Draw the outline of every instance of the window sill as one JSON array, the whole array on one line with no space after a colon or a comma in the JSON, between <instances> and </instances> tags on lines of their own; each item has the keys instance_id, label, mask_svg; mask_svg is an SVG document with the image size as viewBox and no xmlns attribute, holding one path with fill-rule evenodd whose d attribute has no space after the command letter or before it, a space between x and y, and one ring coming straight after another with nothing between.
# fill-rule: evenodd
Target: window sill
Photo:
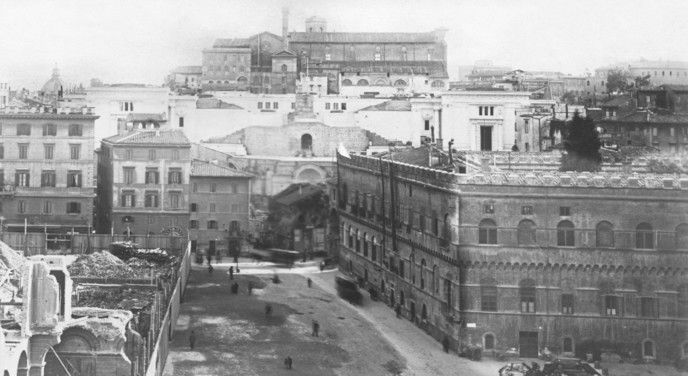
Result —
<instances>
[{"instance_id":1,"label":"window sill","mask_svg":"<svg viewBox=\"0 0 688 376\"><path fill-rule=\"evenodd\" d=\"M276 110L262 109L261 108L260 112L276 112Z\"/></svg>"},{"instance_id":2,"label":"window sill","mask_svg":"<svg viewBox=\"0 0 688 376\"><path fill-rule=\"evenodd\" d=\"M343 113L343 110L331 110L330 113Z\"/></svg>"}]
</instances>

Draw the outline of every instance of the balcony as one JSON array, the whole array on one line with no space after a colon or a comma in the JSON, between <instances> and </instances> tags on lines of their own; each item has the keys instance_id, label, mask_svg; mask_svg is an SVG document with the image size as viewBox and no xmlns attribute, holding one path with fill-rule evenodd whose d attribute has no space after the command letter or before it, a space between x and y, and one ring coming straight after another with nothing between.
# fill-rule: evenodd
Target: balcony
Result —
<instances>
[{"instance_id":1,"label":"balcony","mask_svg":"<svg viewBox=\"0 0 688 376\"><path fill-rule=\"evenodd\" d=\"M16 188L14 185L8 184L4 184L0 185L0 196L12 196L15 194Z\"/></svg>"}]
</instances>

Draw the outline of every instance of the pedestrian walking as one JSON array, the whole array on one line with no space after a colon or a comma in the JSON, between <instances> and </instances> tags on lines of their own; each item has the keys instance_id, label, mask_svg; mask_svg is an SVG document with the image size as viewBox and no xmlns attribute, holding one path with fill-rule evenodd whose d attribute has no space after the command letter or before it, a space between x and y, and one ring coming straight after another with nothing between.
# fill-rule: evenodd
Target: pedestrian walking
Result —
<instances>
[{"instance_id":1,"label":"pedestrian walking","mask_svg":"<svg viewBox=\"0 0 688 376\"><path fill-rule=\"evenodd\" d=\"M213 273L213 269L214 269L212 265L210 263L208 266L208 273L211 274Z\"/></svg>"},{"instance_id":2,"label":"pedestrian walking","mask_svg":"<svg viewBox=\"0 0 688 376\"><path fill-rule=\"evenodd\" d=\"M270 316L272 312L272 307L270 303L266 303L265 308L265 314L266 316Z\"/></svg>"},{"instance_id":3,"label":"pedestrian walking","mask_svg":"<svg viewBox=\"0 0 688 376\"><path fill-rule=\"evenodd\" d=\"M231 287L231 293L233 294L237 294L239 289L239 286L237 282L234 282Z\"/></svg>"},{"instance_id":4,"label":"pedestrian walking","mask_svg":"<svg viewBox=\"0 0 688 376\"><path fill-rule=\"evenodd\" d=\"M212 255L210 251L206 250L206 258L208 265L211 265L212 257Z\"/></svg>"},{"instance_id":5,"label":"pedestrian walking","mask_svg":"<svg viewBox=\"0 0 688 376\"><path fill-rule=\"evenodd\" d=\"M290 356L287 356L284 360L285 367L288 369L292 369L293 360L292 359Z\"/></svg>"},{"instance_id":6,"label":"pedestrian walking","mask_svg":"<svg viewBox=\"0 0 688 376\"><path fill-rule=\"evenodd\" d=\"M252 281L249 281L248 284L248 295L252 295L253 284Z\"/></svg>"},{"instance_id":7,"label":"pedestrian walking","mask_svg":"<svg viewBox=\"0 0 688 376\"><path fill-rule=\"evenodd\" d=\"M229 278L231 280L233 280L234 273L234 269L233 266L230 266L228 270Z\"/></svg>"},{"instance_id":8,"label":"pedestrian walking","mask_svg":"<svg viewBox=\"0 0 688 376\"><path fill-rule=\"evenodd\" d=\"M312 286L312 280L309 278L307 278L307 282L308 288L311 288Z\"/></svg>"},{"instance_id":9,"label":"pedestrian walking","mask_svg":"<svg viewBox=\"0 0 688 376\"><path fill-rule=\"evenodd\" d=\"M196 338L194 330L191 330L191 332L189 336L189 341L190 349L194 349Z\"/></svg>"},{"instance_id":10,"label":"pedestrian walking","mask_svg":"<svg viewBox=\"0 0 688 376\"><path fill-rule=\"evenodd\" d=\"M449 340L447 336L445 335L442 342L444 352L447 353L449 352Z\"/></svg>"}]
</instances>

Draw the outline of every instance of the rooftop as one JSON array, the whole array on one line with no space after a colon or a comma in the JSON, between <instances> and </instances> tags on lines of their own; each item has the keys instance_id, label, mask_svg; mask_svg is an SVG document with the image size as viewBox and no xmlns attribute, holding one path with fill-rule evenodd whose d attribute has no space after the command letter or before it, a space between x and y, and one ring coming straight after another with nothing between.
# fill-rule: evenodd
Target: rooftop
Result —
<instances>
[{"instance_id":1,"label":"rooftop","mask_svg":"<svg viewBox=\"0 0 688 376\"><path fill-rule=\"evenodd\" d=\"M146 122L150 121L161 122L166 122L165 115L164 113L131 113L127 115L126 122Z\"/></svg>"},{"instance_id":2,"label":"rooftop","mask_svg":"<svg viewBox=\"0 0 688 376\"><path fill-rule=\"evenodd\" d=\"M253 175L243 171L222 166L207 161L197 160L193 160L191 167L191 177L226 177L249 178L253 177Z\"/></svg>"},{"instance_id":3,"label":"rooftop","mask_svg":"<svg viewBox=\"0 0 688 376\"><path fill-rule=\"evenodd\" d=\"M304 199L323 193L323 188L319 186L308 183L297 183L291 185L273 197L274 201L285 206L290 206Z\"/></svg>"},{"instance_id":4,"label":"rooftop","mask_svg":"<svg viewBox=\"0 0 688 376\"><path fill-rule=\"evenodd\" d=\"M184 74L201 74L202 72L202 67L200 66L180 66L176 68L175 68L173 72L175 73Z\"/></svg>"},{"instance_id":5,"label":"rooftop","mask_svg":"<svg viewBox=\"0 0 688 376\"><path fill-rule=\"evenodd\" d=\"M411 105L410 101L406 100L389 100L391 101L386 101L378 104L369 106L361 109L356 112L365 111L411 111Z\"/></svg>"},{"instance_id":6,"label":"rooftop","mask_svg":"<svg viewBox=\"0 0 688 376\"><path fill-rule=\"evenodd\" d=\"M288 36L290 43L433 43L437 42L436 36L433 32L415 33L381 32L382 33L364 32L291 32Z\"/></svg>"},{"instance_id":7,"label":"rooftop","mask_svg":"<svg viewBox=\"0 0 688 376\"><path fill-rule=\"evenodd\" d=\"M340 70L344 73L379 73L406 74L417 74L415 75L427 74L438 77L448 77L445 65L442 61L342 61Z\"/></svg>"},{"instance_id":8,"label":"rooftop","mask_svg":"<svg viewBox=\"0 0 688 376\"><path fill-rule=\"evenodd\" d=\"M190 146L190 142L183 132L180 130L138 130L126 134L113 136L103 139L103 142L114 144L123 145L135 144L141 145Z\"/></svg>"}]
</instances>

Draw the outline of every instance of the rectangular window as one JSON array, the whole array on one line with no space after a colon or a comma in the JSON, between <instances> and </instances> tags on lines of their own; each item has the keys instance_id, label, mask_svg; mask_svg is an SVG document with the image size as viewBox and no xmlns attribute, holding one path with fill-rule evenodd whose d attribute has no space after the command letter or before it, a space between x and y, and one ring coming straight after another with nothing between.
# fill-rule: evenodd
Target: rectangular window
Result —
<instances>
[{"instance_id":1,"label":"rectangular window","mask_svg":"<svg viewBox=\"0 0 688 376\"><path fill-rule=\"evenodd\" d=\"M486 214L494 214L494 204L487 204L483 205L483 212Z\"/></svg>"},{"instance_id":2,"label":"rectangular window","mask_svg":"<svg viewBox=\"0 0 688 376\"><path fill-rule=\"evenodd\" d=\"M172 151L172 160L174 160L176 161L180 159L180 154L179 150L175 149L173 150Z\"/></svg>"},{"instance_id":3,"label":"rectangular window","mask_svg":"<svg viewBox=\"0 0 688 376\"><path fill-rule=\"evenodd\" d=\"M330 110L331 105L329 104L331 103L327 102L325 104L325 110Z\"/></svg>"},{"instance_id":4,"label":"rectangular window","mask_svg":"<svg viewBox=\"0 0 688 376\"><path fill-rule=\"evenodd\" d=\"M27 159L28 157L28 150L29 144L18 144L18 158L21 159Z\"/></svg>"},{"instance_id":5,"label":"rectangular window","mask_svg":"<svg viewBox=\"0 0 688 376\"><path fill-rule=\"evenodd\" d=\"M271 109L271 103L269 102L265 102L265 109Z\"/></svg>"},{"instance_id":6,"label":"rectangular window","mask_svg":"<svg viewBox=\"0 0 688 376\"><path fill-rule=\"evenodd\" d=\"M42 210L43 214L52 214L53 212L53 202L51 201L44 201Z\"/></svg>"},{"instance_id":7,"label":"rectangular window","mask_svg":"<svg viewBox=\"0 0 688 376\"><path fill-rule=\"evenodd\" d=\"M263 103L261 102L257 102L257 107L258 109L262 109L263 107Z\"/></svg>"},{"instance_id":8,"label":"rectangular window","mask_svg":"<svg viewBox=\"0 0 688 376\"><path fill-rule=\"evenodd\" d=\"M158 184L159 182L159 173L157 169L158 168L147 168L145 174L145 183L148 184Z\"/></svg>"},{"instance_id":9,"label":"rectangular window","mask_svg":"<svg viewBox=\"0 0 688 376\"><path fill-rule=\"evenodd\" d=\"M192 229L198 229L198 221L196 220L191 220L189 223L189 228Z\"/></svg>"},{"instance_id":10,"label":"rectangular window","mask_svg":"<svg viewBox=\"0 0 688 376\"><path fill-rule=\"evenodd\" d=\"M29 187L30 185L30 175L28 170L16 170L15 173L15 185L19 187Z\"/></svg>"},{"instance_id":11,"label":"rectangular window","mask_svg":"<svg viewBox=\"0 0 688 376\"><path fill-rule=\"evenodd\" d=\"M428 120L424 120L424 130L430 130L430 121Z\"/></svg>"},{"instance_id":12,"label":"rectangular window","mask_svg":"<svg viewBox=\"0 0 688 376\"><path fill-rule=\"evenodd\" d=\"M135 174L135 168L133 167L124 167L123 170L123 182L126 184L134 184L136 183Z\"/></svg>"},{"instance_id":13,"label":"rectangular window","mask_svg":"<svg viewBox=\"0 0 688 376\"><path fill-rule=\"evenodd\" d=\"M56 183L56 175L55 171L51 170L43 170L41 174L41 187L55 187Z\"/></svg>"},{"instance_id":14,"label":"rectangular window","mask_svg":"<svg viewBox=\"0 0 688 376\"><path fill-rule=\"evenodd\" d=\"M18 213L26 213L26 202L22 200L18 201Z\"/></svg>"},{"instance_id":15,"label":"rectangular window","mask_svg":"<svg viewBox=\"0 0 688 376\"><path fill-rule=\"evenodd\" d=\"M535 288L529 288L525 289L522 289L521 294L521 313L536 313L536 308L535 303L536 301L535 296L535 292L536 292Z\"/></svg>"},{"instance_id":16,"label":"rectangular window","mask_svg":"<svg viewBox=\"0 0 688 376\"><path fill-rule=\"evenodd\" d=\"M215 183L211 183L210 186L210 192L216 192L217 186L217 184Z\"/></svg>"},{"instance_id":17,"label":"rectangular window","mask_svg":"<svg viewBox=\"0 0 688 376\"><path fill-rule=\"evenodd\" d=\"M619 300L620 300L618 296L614 296L608 295L609 296L605 296L605 314L608 316L619 316L620 314L620 305Z\"/></svg>"},{"instance_id":18,"label":"rectangular window","mask_svg":"<svg viewBox=\"0 0 688 376\"><path fill-rule=\"evenodd\" d=\"M198 187L197 183L193 183L192 188L192 192L194 192L194 193L198 191Z\"/></svg>"},{"instance_id":19,"label":"rectangular window","mask_svg":"<svg viewBox=\"0 0 688 376\"><path fill-rule=\"evenodd\" d=\"M177 168L171 168L168 173L168 184L182 184L182 173L181 169Z\"/></svg>"},{"instance_id":20,"label":"rectangular window","mask_svg":"<svg viewBox=\"0 0 688 376\"><path fill-rule=\"evenodd\" d=\"M67 214L77 214L81 213L81 203L77 202L68 202L67 204L67 208L66 210Z\"/></svg>"},{"instance_id":21,"label":"rectangular window","mask_svg":"<svg viewBox=\"0 0 688 376\"><path fill-rule=\"evenodd\" d=\"M295 109L295 102L292 102L291 104L291 108L292 110Z\"/></svg>"},{"instance_id":22,"label":"rectangular window","mask_svg":"<svg viewBox=\"0 0 688 376\"><path fill-rule=\"evenodd\" d=\"M527 206L522 206L521 210L521 214L524 215L532 215L533 213L533 206L529 206L529 205Z\"/></svg>"},{"instance_id":23,"label":"rectangular window","mask_svg":"<svg viewBox=\"0 0 688 376\"><path fill-rule=\"evenodd\" d=\"M152 161L156 160L156 150L154 149L150 149L148 153L148 159Z\"/></svg>"},{"instance_id":24,"label":"rectangular window","mask_svg":"<svg viewBox=\"0 0 688 376\"><path fill-rule=\"evenodd\" d=\"M197 203L191 203L190 206L190 211L192 212L196 212L198 211L198 207Z\"/></svg>"},{"instance_id":25,"label":"rectangular window","mask_svg":"<svg viewBox=\"0 0 688 376\"><path fill-rule=\"evenodd\" d=\"M528 120L526 118L524 125L524 133L528 134L529 132L530 125Z\"/></svg>"},{"instance_id":26,"label":"rectangular window","mask_svg":"<svg viewBox=\"0 0 688 376\"><path fill-rule=\"evenodd\" d=\"M127 160L132 160L133 158L133 150L131 149L125 149L124 154L124 159Z\"/></svg>"},{"instance_id":27,"label":"rectangular window","mask_svg":"<svg viewBox=\"0 0 688 376\"><path fill-rule=\"evenodd\" d=\"M479 116L482 116L483 114L483 106L479 106Z\"/></svg>"},{"instance_id":28,"label":"rectangular window","mask_svg":"<svg viewBox=\"0 0 688 376\"><path fill-rule=\"evenodd\" d=\"M492 106L490 106L490 116L494 116L494 107Z\"/></svg>"},{"instance_id":29,"label":"rectangular window","mask_svg":"<svg viewBox=\"0 0 688 376\"><path fill-rule=\"evenodd\" d=\"M48 160L52 160L54 157L54 149L55 145L53 144L44 144L44 159Z\"/></svg>"},{"instance_id":30,"label":"rectangular window","mask_svg":"<svg viewBox=\"0 0 688 376\"><path fill-rule=\"evenodd\" d=\"M640 302L641 300L641 312L640 312L642 317L647 317L654 318L658 317L657 313L657 309L656 299L651 297L641 297Z\"/></svg>"},{"instance_id":31,"label":"rectangular window","mask_svg":"<svg viewBox=\"0 0 688 376\"><path fill-rule=\"evenodd\" d=\"M209 212L213 213L216 212L216 204L214 203L210 203L209 206Z\"/></svg>"},{"instance_id":32,"label":"rectangular window","mask_svg":"<svg viewBox=\"0 0 688 376\"><path fill-rule=\"evenodd\" d=\"M0 159L4 159L4 145L2 144L0 144Z\"/></svg>"},{"instance_id":33,"label":"rectangular window","mask_svg":"<svg viewBox=\"0 0 688 376\"><path fill-rule=\"evenodd\" d=\"M67 187L82 187L82 171L76 170L72 171L68 171L67 178Z\"/></svg>"},{"instance_id":34,"label":"rectangular window","mask_svg":"<svg viewBox=\"0 0 688 376\"><path fill-rule=\"evenodd\" d=\"M81 124L71 124L69 125L68 136L83 136L83 128Z\"/></svg>"},{"instance_id":35,"label":"rectangular window","mask_svg":"<svg viewBox=\"0 0 688 376\"><path fill-rule=\"evenodd\" d=\"M341 102L341 110L346 110L347 108L347 103L343 102L342 104Z\"/></svg>"},{"instance_id":36,"label":"rectangular window","mask_svg":"<svg viewBox=\"0 0 688 376\"><path fill-rule=\"evenodd\" d=\"M121 207L135 207L136 199L135 191L123 191L121 195L121 199L120 204Z\"/></svg>"},{"instance_id":37,"label":"rectangular window","mask_svg":"<svg viewBox=\"0 0 688 376\"><path fill-rule=\"evenodd\" d=\"M497 286L481 286L481 311L497 312Z\"/></svg>"},{"instance_id":38,"label":"rectangular window","mask_svg":"<svg viewBox=\"0 0 688 376\"><path fill-rule=\"evenodd\" d=\"M16 128L16 135L19 136L30 136L31 134L31 125L29 124L18 124Z\"/></svg>"},{"instance_id":39,"label":"rectangular window","mask_svg":"<svg viewBox=\"0 0 688 376\"><path fill-rule=\"evenodd\" d=\"M178 124L179 128L183 128L184 126L184 117L179 117Z\"/></svg>"},{"instance_id":40,"label":"rectangular window","mask_svg":"<svg viewBox=\"0 0 688 376\"><path fill-rule=\"evenodd\" d=\"M561 207L559 208L560 214L560 216L570 216L570 207Z\"/></svg>"},{"instance_id":41,"label":"rectangular window","mask_svg":"<svg viewBox=\"0 0 688 376\"><path fill-rule=\"evenodd\" d=\"M57 128L55 124L46 124L44 125L43 126L43 136L56 136L57 132Z\"/></svg>"},{"instance_id":42,"label":"rectangular window","mask_svg":"<svg viewBox=\"0 0 688 376\"><path fill-rule=\"evenodd\" d=\"M152 191L146 191L145 194L145 207L153 208L154 207L159 207L159 197L158 192Z\"/></svg>"},{"instance_id":43,"label":"rectangular window","mask_svg":"<svg viewBox=\"0 0 688 376\"><path fill-rule=\"evenodd\" d=\"M207 229L216 229L218 228L217 223L215 220L211 220L207 222Z\"/></svg>"},{"instance_id":44,"label":"rectangular window","mask_svg":"<svg viewBox=\"0 0 688 376\"><path fill-rule=\"evenodd\" d=\"M333 110L339 110L339 103L333 103Z\"/></svg>"},{"instance_id":45,"label":"rectangular window","mask_svg":"<svg viewBox=\"0 0 688 376\"><path fill-rule=\"evenodd\" d=\"M73 160L79 160L80 158L81 145L79 144L70 144L70 159Z\"/></svg>"},{"instance_id":46,"label":"rectangular window","mask_svg":"<svg viewBox=\"0 0 688 376\"><path fill-rule=\"evenodd\" d=\"M278 102L273 102L273 109L278 109Z\"/></svg>"},{"instance_id":47,"label":"rectangular window","mask_svg":"<svg viewBox=\"0 0 688 376\"><path fill-rule=\"evenodd\" d=\"M170 208L173 209L179 209L181 205L181 196L179 192L169 192L170 204Z\"/></svg>"},{"instance_id":48,"label":"rectangular window","mask_svg":"<svg viewBox=\"0 0 688 376\"><path fill-rule=\"evenodd\" d=\"M561 313L564 314L573 314L574 312L574 295L572 294L563 294L561 297Z\"/></svg>"}]
</instances>

